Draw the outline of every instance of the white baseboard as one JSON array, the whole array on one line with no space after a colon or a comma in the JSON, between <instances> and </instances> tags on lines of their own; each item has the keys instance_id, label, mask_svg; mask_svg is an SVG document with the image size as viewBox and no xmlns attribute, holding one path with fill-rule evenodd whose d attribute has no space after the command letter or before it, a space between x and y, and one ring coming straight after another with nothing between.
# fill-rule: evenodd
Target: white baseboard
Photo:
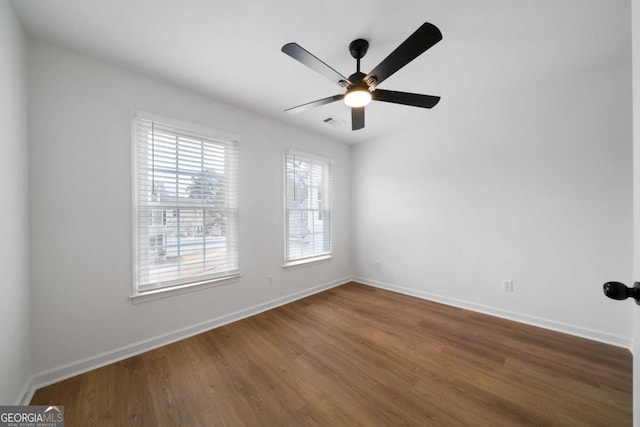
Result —
<instances>
[{"instance_id":1,"label":"white baseboard","mask_svg":"<svg viewBox=\"0 0 640 427\"><path fill-rule=\"evenodd\" d=\"M445 304L552 330L577 336L625 348L631 349L631 339L603 332L551 320L505 310L409 288L394 285L376 280L353 276L346 277L291 294L197 324L99 354L35 374L25 383L16 400L17 405L28 405L36 389L40 388L139 354L260 313L352 281L379 288L423 299Z\"/></svg>"},{"instance_id":2,"label":"white baseboard","mask_svg":"<svg viewBox=\"0 0 640 427\"><path fill-rule=\"evenodd\" d=\"M36 389L58 382L63 380L125 359L198 334L257 314L340 285L352 281L350 276L339 279L253 306L197 324L154 337L70 363L34 374L22 400L26 400L29 387L32 391L29 400Z\"/></svg>"},{"instance_id":3,"label":"white baseboard","mask_svg":"<svg viewBox=\"0 0 640 427\"><path fill-rule=\"evenodd\" d=\"M33 384L33 376L29 376L27 380L20 391L13 405L25 406L23 405L29 405L35 391L35 388Z\"/></svg>"},{"instance_id":4,"label":"white baseboard","mask_svg":"<svg viewBox=\"0 0 640 427\"><path fill-rule=\"evenodd\" d=\"M375 287L412 296L423 299L470 310L551 330L597 341L628 349L631 349L632 342L630 338L615 335L600 331L543 318L510 311L466 301L439 295L419 290L399 286L361 277L353 277L352 281Z\"/></svg>"}]
</instances>

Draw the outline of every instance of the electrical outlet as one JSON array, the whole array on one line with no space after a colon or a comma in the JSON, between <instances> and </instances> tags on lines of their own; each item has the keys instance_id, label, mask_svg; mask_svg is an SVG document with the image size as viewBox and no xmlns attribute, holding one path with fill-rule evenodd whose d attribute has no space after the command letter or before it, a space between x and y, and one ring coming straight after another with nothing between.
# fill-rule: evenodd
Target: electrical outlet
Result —
<instances>
[{"instance_id":1,"label":"electrical outlet","mask_svg":"<svg viewBox=\"0 0 640 427\"><path fill-rule=\"evenodd\" d=\"M508 292L513 292L514 290L514 285L513 280L503 280L503 291Z\"/></svg>"},{"instance_id":2,"label":"electrical outlet","mask_svg":"<svg viewBox=\"0 0 640 427\"><path fill-rule=\"evenodd\" d=\"M273 284L273 278L270 274L270 276L268 276L267 284L268 286L272 286Z\"/></svg>"}]
</instances>

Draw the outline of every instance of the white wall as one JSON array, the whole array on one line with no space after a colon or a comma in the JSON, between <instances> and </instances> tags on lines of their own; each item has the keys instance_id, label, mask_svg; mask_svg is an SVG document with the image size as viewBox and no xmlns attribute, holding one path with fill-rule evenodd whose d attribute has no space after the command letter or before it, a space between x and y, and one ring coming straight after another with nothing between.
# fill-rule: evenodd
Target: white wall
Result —
<instances>
[{"instance_id":1,"label":"white wall","mask_svg":"<svg viewBox=\"0 0 640 427\"><path fill-rule=\"evenodd\" d=\"M424 119L429 123L416 130L356 146L352 152L352 230L355 273L366 282L626 346L631 343L631 306L604 298L601 284L612 279L628 282L632 276L632 178L631 71L628 62L554 81L495 94L464 110L448 110L444 98L441 111L431 110ZM514 280L515 291L509 294L502 291L502 280Z\"/></svg>"},{"instance_id":2,"label":"white wall","mask_svg":"<svg viewBox=\"0 0 640 427\"><path fill-rule=\"evenodd\" d=\"M0 247L0 276L2 280L0 306L0 404L13 404L20 401L30 375L30 323L28 263L28 220L27 116L26 43L19 23L9 2L0 0L0 67L0 127L2 134L0 145L0 233L2 243Z\"/></svg>"},{"instance_id":3,"label":"white wall","mask_svg":"<svg viewBox=\"0 0 640 427\"><path fill-rule=\"evenodd\" d=\"M39 383L145 348L146 340L196 325L218 318L231 319L234 312L326 284L337 284L350 275L349 226L349 150L346 146L135 74L61 49L32 41L29 46L31 209L31 275L33 310L33 370ZM130 115L133 110L140 110L240 135L240 264L242 277L238 283L202 290L133 306L129 300L132 270L131 251L131 168ZM335 164L334 260L316 265L282 271L283 224L282 167L285 146L333 159ZM181 336L179 332L149 343L154 344ZM267 286L267 275L273 275L275 285Z\"/></svg>"},{"instance_id":4,"label":"white wall","mask_svg":"<svg viewBox=\"0 0 640 427\"><path fill-rule=\"evenodd\" d=\"M640 0L632 0L632 49L633 113L634 189L634 281L640 280ZM634 305L633 334L633 344L632 351L634 355L633 375L633 404L634 426L640 427L640 307Z\"/></svg>"}]
</instances>

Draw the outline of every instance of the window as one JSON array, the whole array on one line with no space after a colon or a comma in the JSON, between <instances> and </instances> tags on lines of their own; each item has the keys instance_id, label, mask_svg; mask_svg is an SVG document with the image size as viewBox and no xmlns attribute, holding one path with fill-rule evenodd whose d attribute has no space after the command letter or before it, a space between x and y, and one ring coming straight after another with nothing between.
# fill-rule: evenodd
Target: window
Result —
<instances>
[{"instance_id":1,"label":"window","mask_svg":"<svg viewBox=\"0 0 640 427\"><path fill-rule=\"evenodd\" d=\"M134 296L209 282L238 276L237 221L238 144L236 138L218 135L215 131L199 129L192 126L138 113L134 118L133 130L134 156L134 271Z\"/></svg>"},{"instance_id":2,"label":"window","mask_svg":"<svg viewBox=\"0 0 640 427\"><path fill-rule=\"evenodd\" d=\"M331 190L331 165L329 161L306 154L290 151L285 154L285 193L286 215L285 234L285 266L290 265L330 258L331 254L331 214L330 210Z\"/></svg>"}]
</instances>

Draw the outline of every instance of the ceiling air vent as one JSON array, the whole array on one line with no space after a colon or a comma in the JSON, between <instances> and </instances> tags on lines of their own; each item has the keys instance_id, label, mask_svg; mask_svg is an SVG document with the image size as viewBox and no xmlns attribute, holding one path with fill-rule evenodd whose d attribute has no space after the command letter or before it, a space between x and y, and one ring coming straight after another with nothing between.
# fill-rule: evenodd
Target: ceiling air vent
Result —
<instances>
[{"instance_id":1,"label":"ceiling air vent","mask_svg":"<svg viewBox=\"0 0 640 427\"><path fill-rule=\"evenodd\" d=\"M340 126L340 125L344 124L344 122L340 120L333 117L329 117L325 119L324 118L323 122L329 124L333 126Z\"/></svg>"}]
</instances>

